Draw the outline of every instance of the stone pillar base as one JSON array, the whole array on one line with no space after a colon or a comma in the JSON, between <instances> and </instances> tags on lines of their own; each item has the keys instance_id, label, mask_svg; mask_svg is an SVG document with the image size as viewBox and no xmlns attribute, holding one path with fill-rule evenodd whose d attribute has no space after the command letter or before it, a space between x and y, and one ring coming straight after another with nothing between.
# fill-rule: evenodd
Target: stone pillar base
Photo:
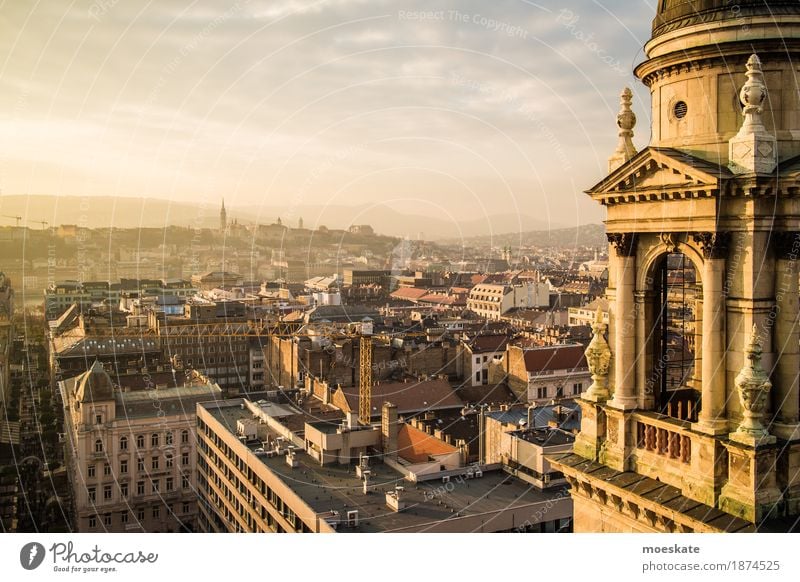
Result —
<instances>
[{"instance_id":1,"label":"stone pillar base","mask_svg":"<svg viewBox=\"0 0 800 582\"><path fill-rule=\"evenodd\" d=\"M791 441L800 440L800 424L794 423L782 423L776 422L771 427L772 434L784 440Z\"/></svg>"},{"instance_id":2,"label":"stone pillar base","mask_svg":"<svg viewBox=\"0 0 800 582\"><path fill-rule=\"evenodd\" d=\"M723 435L729 433L729 428L727 420L723 419L713 420L705 420L701 418L696 423L692 423L691 427L694 431L714 436Z\"/></svg>"},{"instance_id":3,"label":"stone pillar base","mask_svg":"<svg viewBox=\"0 0 800 582\"><path fill-rule=\"evenodd\" d=\"M757 447L775 443L777 438L769 434L754 434L736 431L729 434L730 440L752 447Z\"/></svg>"},{"instance_id":4,"label":"stone pillar base","mask_svg":"<svg viewBox=\"0 0 800 582\"><path fill-rule=\"evenodd\" d=\"M773 447L758 449L734 442L724 443L728 453L728 483L722 487L718 505L721 510L751 522L756 523L769 513L782 498L776 482L776 474L774 470L777 454L777 450Z\"/></svg>"},{"instance_id":5,"label":"stone pillar base","mask_svg":"<svg viewBox=\"0 0 800 582\"><path fill-rule=\"evenodd\" d=\"M616 397L616 395L613 399L607 402L607 406L614 409L622 411L630 411L638 408L638 399L636 396L624 397Z\"/></svg>"}]
</instances>

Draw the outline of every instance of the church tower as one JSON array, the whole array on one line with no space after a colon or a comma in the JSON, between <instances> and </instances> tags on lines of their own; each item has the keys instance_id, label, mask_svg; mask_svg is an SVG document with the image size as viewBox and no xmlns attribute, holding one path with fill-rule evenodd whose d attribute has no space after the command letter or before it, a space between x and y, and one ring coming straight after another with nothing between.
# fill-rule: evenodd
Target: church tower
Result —
<instances>
[{"instance_id":1,"label":"church tower","mask_svg":"<svg viewBox=\"0 0 800 582\"><path fill-rule=\"evenodd\" d=\"M224 198L223 197L220 213L220 232L225 233L227 229L227 215L224 202Z\"/></svg>"},{"instance_id":2,"label":"church tower","mask_svg":"<svg viewBox=\"0 0 800 582\"><path fill-rule=\"evenodd\" d=\"M800 344L797 258L800 251L800 102L796 67L800 54L800 2L783 0L738 0L734 11L726 0L660 0L643 61L634 73L651 90L652 144L637 153L631 141L636 121L630 109L630 91L623 91L618 119L620 143L609 159L609 175L586 192L606 209L609 246L609 329L598 319L586 356L595 382L581 395L582 425L573 453L550 458L570 481L576 531L786 531L800 514L800 389Z\"/></svg>"}]
</instances>

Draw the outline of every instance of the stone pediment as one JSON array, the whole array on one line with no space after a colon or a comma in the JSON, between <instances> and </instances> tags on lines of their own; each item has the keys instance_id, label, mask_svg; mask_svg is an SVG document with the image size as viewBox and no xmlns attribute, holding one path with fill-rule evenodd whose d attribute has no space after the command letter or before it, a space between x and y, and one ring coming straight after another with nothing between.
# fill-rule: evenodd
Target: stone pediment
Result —
<instances>
[{"instance_id":1,"label":"stone pediment","mask_svg":"<svg viewBox=\"0 0 800 582\"><path fill-rule=\"evenodd\" d=\"M610 174L603 180L586 192L594 198L606 202L623 202L666 197L706 196L718 190L721 179L731 177L731 173L726 167L713 164L671 148L646 148Z\"/></svg>"}]
</instances>

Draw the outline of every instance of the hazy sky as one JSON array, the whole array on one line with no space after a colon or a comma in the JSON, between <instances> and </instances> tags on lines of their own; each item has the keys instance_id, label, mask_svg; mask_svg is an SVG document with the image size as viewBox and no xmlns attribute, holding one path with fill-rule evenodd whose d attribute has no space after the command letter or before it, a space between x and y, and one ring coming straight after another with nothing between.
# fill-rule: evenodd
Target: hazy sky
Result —
<instances>
[{"instance_id":1,"label":"hazy sky","mask_svg":"<svg viewBox=\"0 0 800 582\"><path fill-rule=\"evenodd\" d=\"M627 84L636 90L637 147L649 140L647 92L629 72L640 60L655 9L653 0L491 0L454 2L359 0L76 0L72 2L7 0L0 4L0 184L3 194L40 194L138 196L216 203L223 194L229 206L388 203L409 213L447 213L459 221L500 212L516 212L561 223L591 223L602 219L601 209L581 192L602 177L615 143L619 91Z\"/></svg>"}]
</instances>

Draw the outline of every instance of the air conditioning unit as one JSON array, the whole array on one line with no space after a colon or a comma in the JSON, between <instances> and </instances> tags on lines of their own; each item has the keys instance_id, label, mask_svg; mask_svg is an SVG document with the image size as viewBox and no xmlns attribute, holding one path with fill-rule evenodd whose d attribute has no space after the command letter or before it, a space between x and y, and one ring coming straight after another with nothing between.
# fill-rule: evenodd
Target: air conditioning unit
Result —
<instances>
[{"instance_id":1,"label":"air conditioning unit","mask_svg":"<svg viewBox=\"0 0 800 582\"><path fill-rule=\"evenodd\" d=\"M346 522L348 527L352 527L353 528L358 527L358 510L347 510L347 520Z\"/></svg>"},{"instance_id":2,"label":"air conditioning unit","mask_svg":"<svg viewBox=\"0 0 800 582\"><path fill-rule=\"evenodd\" d=\"M442 477L442 483L449 483L450 481L450 476L448 475Z\"/></svg>"}]
</instances>

